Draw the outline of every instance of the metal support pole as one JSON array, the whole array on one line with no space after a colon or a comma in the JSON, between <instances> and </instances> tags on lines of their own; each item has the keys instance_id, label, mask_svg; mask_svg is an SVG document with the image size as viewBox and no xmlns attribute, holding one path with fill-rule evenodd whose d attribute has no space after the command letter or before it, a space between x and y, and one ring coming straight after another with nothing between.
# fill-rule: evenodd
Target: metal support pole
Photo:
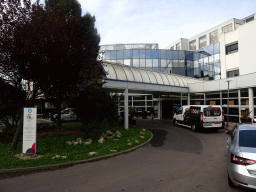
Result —
<instances>
[{"instance_id":1,"label":"metal support pole","mask_svg":"<svg viewBox=\"0 0 256 192\"><path fill-rule=\"evenodd\" d=\"M128 115L128 89L125 89L124 94L124 103L125 107L124 114L124 125L125 129L128 129L129 128Z\"/></svg>"},{"instance_id":2,"label":"metal support pole","mask_svg":"<svg viewBox=\"0 0 256 192\"><path fill-rule=\"evenodd\" d=\"M249 98L249 112L251 112L250 115L251 120L253 120L254 116L254 105L253 92L253 88L249 88L248 92Z\"/></svg>"},{"instance_id":3,"label":"metal support pole","mask_svg":"<svg viewBox=\"0 0 256 192\"><path fill-rule=\"evenodd\" d=\"M227 128L229 125L229 82L232 80L228 80L225 82L228 82L228 101L227 114Z\"/></svg>"}]
</instances>

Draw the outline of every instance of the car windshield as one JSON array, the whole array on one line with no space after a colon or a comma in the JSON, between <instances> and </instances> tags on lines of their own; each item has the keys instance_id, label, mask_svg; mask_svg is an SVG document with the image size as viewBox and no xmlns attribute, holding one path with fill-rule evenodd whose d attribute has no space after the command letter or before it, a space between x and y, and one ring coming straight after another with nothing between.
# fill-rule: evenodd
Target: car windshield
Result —
<instances>
[{"instance_id":1,"label":"car windshield","mask_svg":"<svg viewBox=\"0 0 256 192\"><path fill-rule=\"evenodd\" d=\"M204 116L210 117L211 116L220 116L221 114L221 109L218 107L206 107L208 108L204 108Z\"/></svg>"},{"instance_id":2,"label":"car windshield","mask_svg":"<svg viewBox=\"0 0 256 192\"><path fill-rule=\"evenodd\" d=\"M255 148L256 146L256 130L241 130L239 133L239 146L244 147L250 147Z\"/></svg>"}]
</instances>

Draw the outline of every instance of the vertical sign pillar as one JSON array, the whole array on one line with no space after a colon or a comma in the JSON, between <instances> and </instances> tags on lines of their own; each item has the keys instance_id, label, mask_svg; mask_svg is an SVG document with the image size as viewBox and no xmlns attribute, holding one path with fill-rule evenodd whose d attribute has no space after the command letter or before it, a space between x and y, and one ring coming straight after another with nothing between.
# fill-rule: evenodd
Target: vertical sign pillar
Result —
<instances>
[{"instance_id":1,"label":"vertical sign pillar","mask_svg":"<svg viewBox=\"0 0 256 192\"><path fill-rule=\"evenodd\" d=\"M128 119L128 89L125 89L124 96L124 103L125 107L124 114L124 125L125 129L128 129L129 124Z\"/></svg>"},{"instance_id":2,"label":"vertical sign pillar","mask_svg":"<svg viewBox=\"0 0 256 192\"><path fill-rule=\"evenodd\" d=\"M37 108L24 108L23 125L23 148L22 153L25 154L36 154L36 135L37 117Z\"/></svg>"}]
</instances>

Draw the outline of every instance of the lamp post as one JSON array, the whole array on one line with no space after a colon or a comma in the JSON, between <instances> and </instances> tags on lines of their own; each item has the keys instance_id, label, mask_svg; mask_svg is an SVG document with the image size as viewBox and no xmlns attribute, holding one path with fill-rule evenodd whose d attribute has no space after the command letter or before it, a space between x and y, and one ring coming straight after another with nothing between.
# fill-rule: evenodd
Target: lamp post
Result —
<instances>
[{"instance_id":1,"label":"lamp post","mask_svg":"<svg viewBox=\"0 0 256 192\"><path fill-rule=\"evenodd\" d=\"M228 82L228 102L227 115L227 128L229 124L229 82L233 80L228 80L225 82Z\"/></svg>"}]
</instances>

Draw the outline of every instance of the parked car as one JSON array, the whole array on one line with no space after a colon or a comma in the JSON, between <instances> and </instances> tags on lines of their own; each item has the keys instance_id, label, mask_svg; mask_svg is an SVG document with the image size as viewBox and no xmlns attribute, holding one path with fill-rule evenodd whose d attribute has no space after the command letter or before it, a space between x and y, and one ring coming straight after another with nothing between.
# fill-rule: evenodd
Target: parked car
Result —
<instances>
[{"instance_id":1,"label":"parked car","mask_svg":"<svg viewBox=\"0 0 256 192\"><path fill-rule=\"evenodd\" d=\"M224 127L224 117L222 111L222 107L219 105L209 106L211 105L187 105L179 108L179 110L175 113L173 117L173 121L174 125L179 125L187 127L192 129L192 131L196 131L200 129L206 129L210 128L219 129L223 129Z\"/></svg>"},{"instance_id":2,"label":"parked car","mask_svg":"<svg viewBox=\"0 0 256 192\"><path fill-rule=\"evenodd\" d=\"M78 120L78 118L76 114L75 114L73 110L75 109L72 108L67 108L61 111L61 121L74 121ZM58 114L54 114L56 115L53 115L53 120L56 121L58 116Z\"/></svg>"},{"instance_id":3,"label":"parked car","mask_svg":"<svg viewBox=\"0 0 256 192\"><path fill-rule=\"evenodd\" d=\"M238 124L233 127L233 129L226 132L228 135L227 144L228 142L227 149L228 181L229 187L241 187L251 189L256 189L256 125L252 124Z\"/></svg>"}]
</instances>

